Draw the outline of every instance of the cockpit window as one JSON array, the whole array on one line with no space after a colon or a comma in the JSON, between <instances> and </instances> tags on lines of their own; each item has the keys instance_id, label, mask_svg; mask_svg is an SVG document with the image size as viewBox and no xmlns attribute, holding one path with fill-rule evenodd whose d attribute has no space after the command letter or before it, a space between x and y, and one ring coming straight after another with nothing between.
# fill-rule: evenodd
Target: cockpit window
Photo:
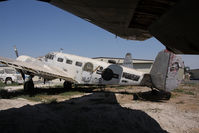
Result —
<instances>
[{"instance_id":1,"label":"cockpit window","mask_svg":"<svg viewBox=\"0 0 199 133\"><path fill-rule=\"evenodd\" d=\"M53 60L54 56L55 55L49 54L48 54L44 57L47 59Z\"/></svg>"},{"instance_id":2,"label":"cockpit window","mask_svg":"<svg viewBox=\"0 0 199 133\"><path fill-rule=\"evenodd\" d=\"M58 58L57 61L59 62L63 62L63 58Z\"/></svg>"}]
</instances>

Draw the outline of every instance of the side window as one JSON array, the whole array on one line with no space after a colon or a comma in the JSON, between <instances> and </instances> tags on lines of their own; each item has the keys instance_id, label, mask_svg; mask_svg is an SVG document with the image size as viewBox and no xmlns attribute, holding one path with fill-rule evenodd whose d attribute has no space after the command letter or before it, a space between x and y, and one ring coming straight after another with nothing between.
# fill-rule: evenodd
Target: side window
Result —
<instances>
[{"instance_id":1,"label":"side window","mask_svg":"<svg viewBox=\"0 0 199 133\"><path fill-rule=\"evenodd\" d=\"M83 68L83 72L84 71L92 72L93 70L93 64L89 62L85 63L85 64Z\"/></svg>"},{"instance_id":2,"label":"side window","mask_svg":"<svg viewBox=\"0 0 199 133\"><path fill-rule=\"evenodd\" d=\"M137 81L140 79L140 76L132 74L126 73L124 72L122 77L123 77L130 80Z\"/></svg>"},{"instance_id":3,"label":"side window","mask_svg":"<svg viewBox=\"0 0 199 133\"><path fill-rule=\"evenodd\" d=\"M63 62L63 58L58 58L57 61L59 62Z\"/></svg>"},{"instance_id":4,"label":"side window","mask_svg":"<svg viewBox=\"0 0 199 133\"><path fill-rule=\"evenodd\" d=\"M72 64L72 60L67 59L66 62L68 64Z\"/></svg>"},{"instance_id":5,"label":"side window","mask_svg":"<svg viewBox=\"0 0 199 133\"><path fill-rule=\"evenodd\" d=\"M116 61L114 60L108 60L108 63L115 64L116 64Z\"/></svg>"},{"instance_id":6,"label":"side window","mask_svg":"<svg viewBox=\"0 0 199 133\"><path fill-rule=\"evenodd\" d=\"M4 74L4 70L0 70L0 74Z\"/></svg>"},{"instance_id":7,"label":"side window","mask_svg":"<svg viewBox=\"0 0 199 133\"><path fill-rule=\"evenodd\" d=\"M55 56L50 54L49 57L49 59L53 60L54 57Z\"/></svg>"},{"instance_id":8,"label":"side window","mask_svg":"<svg viewBox=\"0 0 199 133\"><path fill-rule=\"evenodd\" d=\"M78 60L75 65L81 67L82 66L82 62L78 62Z\"/></svg>"}]
</instances>

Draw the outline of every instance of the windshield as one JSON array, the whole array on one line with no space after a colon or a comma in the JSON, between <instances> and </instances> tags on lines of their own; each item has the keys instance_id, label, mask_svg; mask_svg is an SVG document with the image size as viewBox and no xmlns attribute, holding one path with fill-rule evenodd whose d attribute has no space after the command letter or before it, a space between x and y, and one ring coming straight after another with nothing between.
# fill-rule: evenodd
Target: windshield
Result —
<instances>
[{"instance_id":1,"label":"windshield","mask_svg":"<svg viewBox=\"0 0 199 133\"><path fill-rule=\"evenodd\" d=\"M46 59L50 59L53 60L54 56L54 55L49 53L49 55L48 53L45 57Z\"/></svg>"}]
</instances>

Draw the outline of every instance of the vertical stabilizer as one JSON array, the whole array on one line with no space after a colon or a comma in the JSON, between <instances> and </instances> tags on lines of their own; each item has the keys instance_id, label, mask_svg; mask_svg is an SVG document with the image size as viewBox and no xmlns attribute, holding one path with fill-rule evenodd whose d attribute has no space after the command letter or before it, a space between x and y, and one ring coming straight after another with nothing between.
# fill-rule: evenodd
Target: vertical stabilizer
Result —
<instances>
[{"instance_id":1,"label":"vertical stabilizer","mask_svg":"<svg viewBox=\"0 0 199 133\"><path fill-rule=\"evenodd\" d=\"M123 67L124 66L129 68L133 68L133 64L132 57L131 53L127 53L124 59Z\"/></svg>"}]
</instances>

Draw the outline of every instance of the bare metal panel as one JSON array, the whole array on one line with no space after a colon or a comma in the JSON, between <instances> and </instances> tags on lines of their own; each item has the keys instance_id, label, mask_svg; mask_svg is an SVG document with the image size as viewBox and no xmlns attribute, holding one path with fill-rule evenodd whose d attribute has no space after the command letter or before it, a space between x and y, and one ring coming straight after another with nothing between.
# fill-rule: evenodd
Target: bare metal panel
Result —
<instances>
[{"instance_id":1,"label":"bare metal panel","mask_svg":"<svg viewBox=\"0 0 199 133\"><path fill-rule=\"evenodd\" d=\"M161 51L157 56L154 63L150 73L151 74L151 78L153 85L153 87L167 91L170 91L178 87L180 84L183 78L184 72L184 64L181 58L181 57L176 55L171 52L165 51Z\"/></svg>"},{"instance_id":2,"label":"bare metal panel","mask_svg":"<svg viewBox=\"0 0 199 133\"><path fill-rule=\"evenodd\" d=\"M181 57L174 54L170 54L170 58L168 70L166 78L166 82L165 86L166 90L165 88L166 91L170 91L178 87L180 84L183 78L184 72L184 63L181 58Z\"/></svg>"},{"instance_id":3,"label":"bare metal panel","mask_svg":"<svg viewBox=\"0 0 199 133\"><path fill-rule=\"evenodd\" d=\"M175 53L192 54L199 54L199 46L198 44L199 40L198 36L199 32L199 16L198 18L199 7L198 9L199 1L197 0L118 0L116 1L110 0L50 0L39 0L42 1L48 2L52 4L86 20L114 34L123 38L134 40L145 40L153 36L154 36L164 44L167 48Z\"/></svg>"},{"instance_id":4,"label":"bare metal panel","mask_svg":"<svg viewBox=\"0 0 199 133\"><path fill-rule=\"evenodd\" d=\"M148 31L142 29L136 28L129 28L130 23L139 0L116 0L118 1L110 0L99 0L101 1L95 0L61 0L63 1L57 0L51 0L48 2L69 12L98 26L109 31L118 36L125 38L131 39L135 38L139 40L144 40L150 37L152 37L151 36Z\"/></svg>"}]
</instances>

